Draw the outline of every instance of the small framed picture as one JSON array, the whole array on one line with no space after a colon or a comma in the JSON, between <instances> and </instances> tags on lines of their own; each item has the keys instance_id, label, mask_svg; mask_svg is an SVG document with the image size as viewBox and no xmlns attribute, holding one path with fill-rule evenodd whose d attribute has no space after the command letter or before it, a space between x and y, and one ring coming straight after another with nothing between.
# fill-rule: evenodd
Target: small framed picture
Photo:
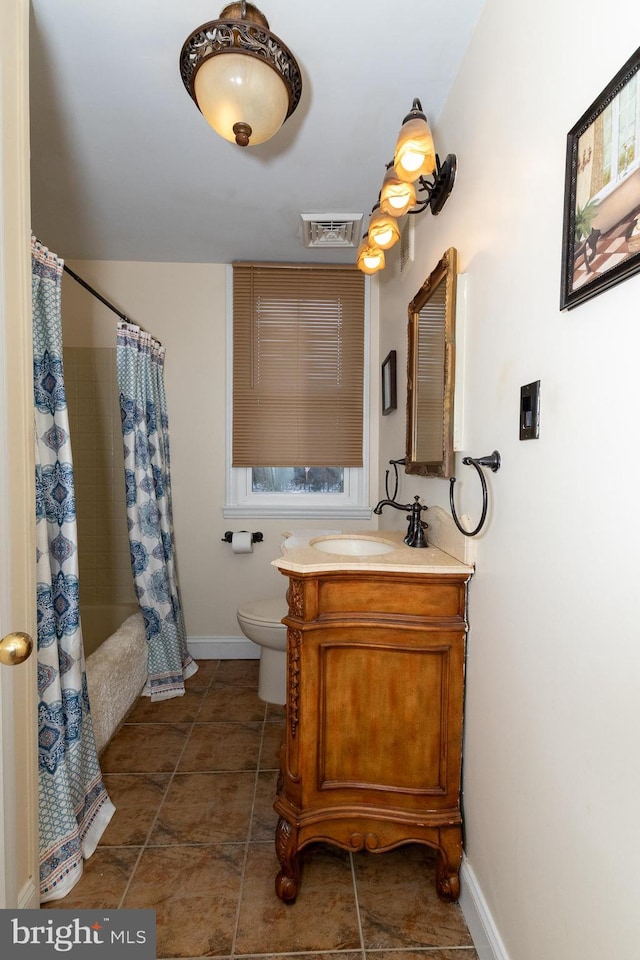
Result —
<instances>
[{"instance_id":1,"label":"small framed picture","mask_svg":"<svg viewBox=\"0 0 640 960\"><path fill-rule=\"evenodd\" d=\"M567 140L560 310L569 309L629 277L640 270L640 47L610 82L568 134Z\"/></svg>"},{"instance_id":2,"label":"small framed picture","mask_svg":"<svg viewBox=\"0 0 640 960\"><path fill-rule=\"evenodd\" d=\"M396 383L396 350L391 350L385 359L382 364L382 415L386 415L395 410L397 406Z\"/></svg>"}]
</instances>

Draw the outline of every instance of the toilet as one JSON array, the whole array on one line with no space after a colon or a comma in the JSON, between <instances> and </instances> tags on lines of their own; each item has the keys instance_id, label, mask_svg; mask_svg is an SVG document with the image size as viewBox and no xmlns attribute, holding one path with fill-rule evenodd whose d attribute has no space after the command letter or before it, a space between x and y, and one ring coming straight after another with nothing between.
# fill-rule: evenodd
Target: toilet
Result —
<instances>
[{"instance_id":1,"label":"toilet","mask_svg":"<svg viewBox=\"0 0 640 960\"><path fill-rule=\"evenodd\" d=\"M261 647L259 674L258 696L263 700L271 703L284 705L286 701L286 651L287 627L281 622L288 612L288 606L284 596L277 596L248 602L238 609L237 617L240 628L246 637Z\"/></svg>"}]
</instances>

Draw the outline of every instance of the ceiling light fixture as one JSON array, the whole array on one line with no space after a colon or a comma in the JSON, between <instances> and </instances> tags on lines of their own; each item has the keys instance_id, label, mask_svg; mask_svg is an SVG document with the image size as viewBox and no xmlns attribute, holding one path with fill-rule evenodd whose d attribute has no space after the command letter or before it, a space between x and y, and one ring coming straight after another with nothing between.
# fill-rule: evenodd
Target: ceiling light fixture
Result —
<instances>
[{"instance_id":1,"label":"ceiling light fixture","mask_svg":"<svg viewBox=\"0 0 640 960\"><path fill-rule=\"evenodd\" d=\"M397 220L406 214L417 214L429 208L434 216L439 214L452 190L455 180L457 162L455 154L449 154L441 164L435 149L432 135L420 102L416 97L409 113L404 119L397 141L393 161L388 164L379 196L379 202L373 207L368 229L363 238L358 252L357 265L364 273L372 274L385 267L384 250L390 249L400 237Z\"/></svg>"},{"instance_id":2,"label":"ceiling light fixture","mask_svg":"<svg viewBox=\"0 0 640 960\"><path fill-rule=\"evenodd\" d=\"M224 7L218 19L201 25L184 42L180 56L180 73L187 91L214 130L224 138L241 146L260 144L270 139L298 106L302 89L301 71L293 55L277 36L270 32L268 20L255 6L242 0Z\"/></svg>"}]
</instances>

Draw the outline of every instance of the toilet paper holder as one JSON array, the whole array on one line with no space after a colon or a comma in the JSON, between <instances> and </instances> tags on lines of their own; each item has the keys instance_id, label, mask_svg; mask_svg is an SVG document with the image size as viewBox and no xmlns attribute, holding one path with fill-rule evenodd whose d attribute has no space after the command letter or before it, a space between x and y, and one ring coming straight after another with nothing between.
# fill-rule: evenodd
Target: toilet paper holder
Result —
<instances>
[{"instance_id":1,"label":"toilet paper holder","mask_svg":"<svg viewBox=\"0 0 640 960\"><path fill-rule=\"evenodd\" d=\"M264 540L263 533L258 531L251 534L251 544L261 542ZM233 531L226 531L222 539L221 537L222 542L232 543ZM238 531L244 533L249 531Z\"/></svg>"}]
</instances>

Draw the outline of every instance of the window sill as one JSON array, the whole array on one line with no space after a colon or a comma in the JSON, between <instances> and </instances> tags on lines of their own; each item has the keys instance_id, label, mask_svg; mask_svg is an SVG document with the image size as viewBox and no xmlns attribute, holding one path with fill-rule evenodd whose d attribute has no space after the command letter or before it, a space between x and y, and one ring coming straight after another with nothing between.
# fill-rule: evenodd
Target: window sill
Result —
<instances>
[{"instance_id":1,"label":"window sill","mask_svg":"<svg viewBox=\"0 0 640 960\"><path fill-rule=\"evenodd\" d=\"M368 506L321 507L303 506L297 507L293 506L227 505L223 508L223 518L266 518L317 519L345 518L350 519L371 519L372 508Z\"/></svg>"}]
</instances>

